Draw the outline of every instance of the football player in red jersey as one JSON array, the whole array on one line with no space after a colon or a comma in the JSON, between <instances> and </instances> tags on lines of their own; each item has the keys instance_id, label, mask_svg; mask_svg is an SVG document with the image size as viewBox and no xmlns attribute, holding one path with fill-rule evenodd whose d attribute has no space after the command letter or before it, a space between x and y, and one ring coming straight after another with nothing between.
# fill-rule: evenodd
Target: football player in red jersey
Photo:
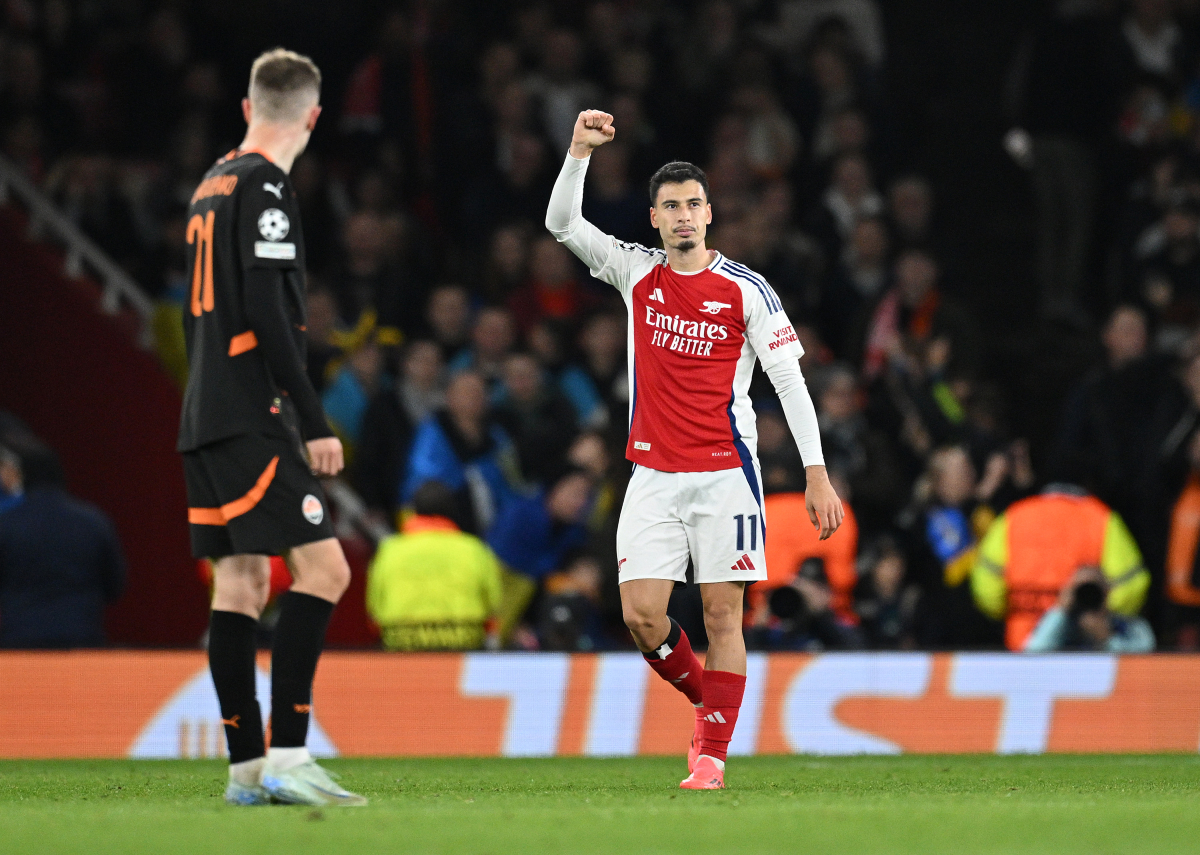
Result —
<instances>
[{"instance_id":1,"label":"football player in red jersey","mask_svg":"<svg viewBox=\"0 0 1200 855\"><path fill-rule=\"evenodd\" d=\"M747 393L756 359L773 382L806 467L806 509L822 540L832 535L843 521L843 508L826 475L815 411L797 361L804 352L775 292L760 275L705 245L706 232L712 216L705 173L691 163L669 162L650 179L650 221L662 237L662 250L624 242L603 233L581 216L584 179L591 151L615 138L612 115L591 109L578 116L569 152L551 195L546 227L588 265L593 275L619 289L629 311L630 431L626 456L635 464L616 535L624 620L652 669L686 695L695 708L695 726L684 789L717 789L724 786L724 766L746 683L746 652L741 628L744 584L766 578L764 543L767 532L756 447L755 418ZM702 668L683 630L666 612L673 585L684 580L690 558L701 593L710 650Z\"/></svg>"}]
</instances>

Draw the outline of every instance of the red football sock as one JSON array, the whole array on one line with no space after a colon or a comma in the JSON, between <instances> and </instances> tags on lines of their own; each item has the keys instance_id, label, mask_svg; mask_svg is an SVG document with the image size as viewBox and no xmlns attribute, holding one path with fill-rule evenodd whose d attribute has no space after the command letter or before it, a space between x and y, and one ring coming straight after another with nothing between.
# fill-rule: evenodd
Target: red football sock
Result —
<instances>
[{"instance_id":1,"label":"red football sock","mask_svg":"<svg viewBox=\"0 0 1200 855\"><path fill-rule=\"evenodd\" d=\"M705 671L693 651L686 634L675 620L671 618L671 629L664 643L655 650L643 655L654 671L688 697L689 701L694 705L700 705L702 701L702 678Z\"/></svg>"},{"instance_id":2,"label":"red football sock","mask_svg":"<svg viewBox=\"0 0 1200 855\"><path fill-rule=\"evenodd\" d=\"M744 692L746 681L745 676L723 671L706 670L703 676L703 705L704 720L702 728L700 754L724 761L734 731Z\"/></svg>"}]
</instances>

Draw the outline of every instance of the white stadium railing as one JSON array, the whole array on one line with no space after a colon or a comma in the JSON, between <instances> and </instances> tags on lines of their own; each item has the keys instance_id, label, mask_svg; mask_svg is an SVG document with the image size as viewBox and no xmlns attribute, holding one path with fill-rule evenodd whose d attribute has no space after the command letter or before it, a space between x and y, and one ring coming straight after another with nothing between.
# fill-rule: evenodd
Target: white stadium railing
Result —
<instances>
[{"instance_id":1,"label":"white stadium railing","mask_svg":"<svg viewBox=\"0 0 1200 855\"><path fill-rule=\"evenodd\" d=\"M55 206L49 197L32 183L12 161L0 154L0 206L14 200L24 207L28 215L30 237L37 240L50 240L62 248L65 254L63 271L68 277L79 278L89 271L101 284L101 308L106 314L115 315L127 306L135 311L139 318L138 343L147 350L154 346L153 303L132 278Z\"/></svg>"}]
</instances>

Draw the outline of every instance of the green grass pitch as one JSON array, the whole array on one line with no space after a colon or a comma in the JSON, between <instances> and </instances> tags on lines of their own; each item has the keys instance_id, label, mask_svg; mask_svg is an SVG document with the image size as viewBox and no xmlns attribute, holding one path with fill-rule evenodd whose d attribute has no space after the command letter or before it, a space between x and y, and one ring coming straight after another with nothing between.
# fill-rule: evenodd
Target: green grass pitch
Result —
<instances>
[{"instance_id":1,"label":"green grass pitch","mask_svg":"<svg viewBox=\"0 0 1200 855\"><path fill-rule=\"evenodd\" d=\"M372 798L369 808L317 809L298 807L233 808L223 805L224 765L213 761L0 761L0 852L25 853L209 855L439 853L471 855L604 853L608 855L798 853L1055 853L1200 853L1200 756L936 756L883 758L733 757L728 768L729 788L722 792L684 792L676 787L684 772L682 758L479 760L341 759L326 764L343 775L343 784Z\"/></svg>"}]
</instances>

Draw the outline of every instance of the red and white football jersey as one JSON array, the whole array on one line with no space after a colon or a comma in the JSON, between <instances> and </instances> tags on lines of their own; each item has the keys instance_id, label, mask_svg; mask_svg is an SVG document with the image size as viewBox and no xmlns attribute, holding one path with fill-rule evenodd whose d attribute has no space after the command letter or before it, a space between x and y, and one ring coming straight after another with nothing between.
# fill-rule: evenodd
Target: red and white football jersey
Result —
<instances>
[{"instance_id":1,"label":"red and white football jersey","mask_svg":"<svg viewBox=\"0 0 1200 855\"><path fill-rule=\"evenodd\" d=\"M704 472L751 466L756 450L755 414L747 394L756 358L766 367L787 359L798 359L804 352L775 292L761 276L717 252L708 267L695 273L678 273L669 267L665 251L622 242L606 236L611 248L593 245L590 259L600 264L591 274L615 286L623 295L629 312L630 432L626 455L635 464L666 472Z\"/></svg>"}]
</instances>

